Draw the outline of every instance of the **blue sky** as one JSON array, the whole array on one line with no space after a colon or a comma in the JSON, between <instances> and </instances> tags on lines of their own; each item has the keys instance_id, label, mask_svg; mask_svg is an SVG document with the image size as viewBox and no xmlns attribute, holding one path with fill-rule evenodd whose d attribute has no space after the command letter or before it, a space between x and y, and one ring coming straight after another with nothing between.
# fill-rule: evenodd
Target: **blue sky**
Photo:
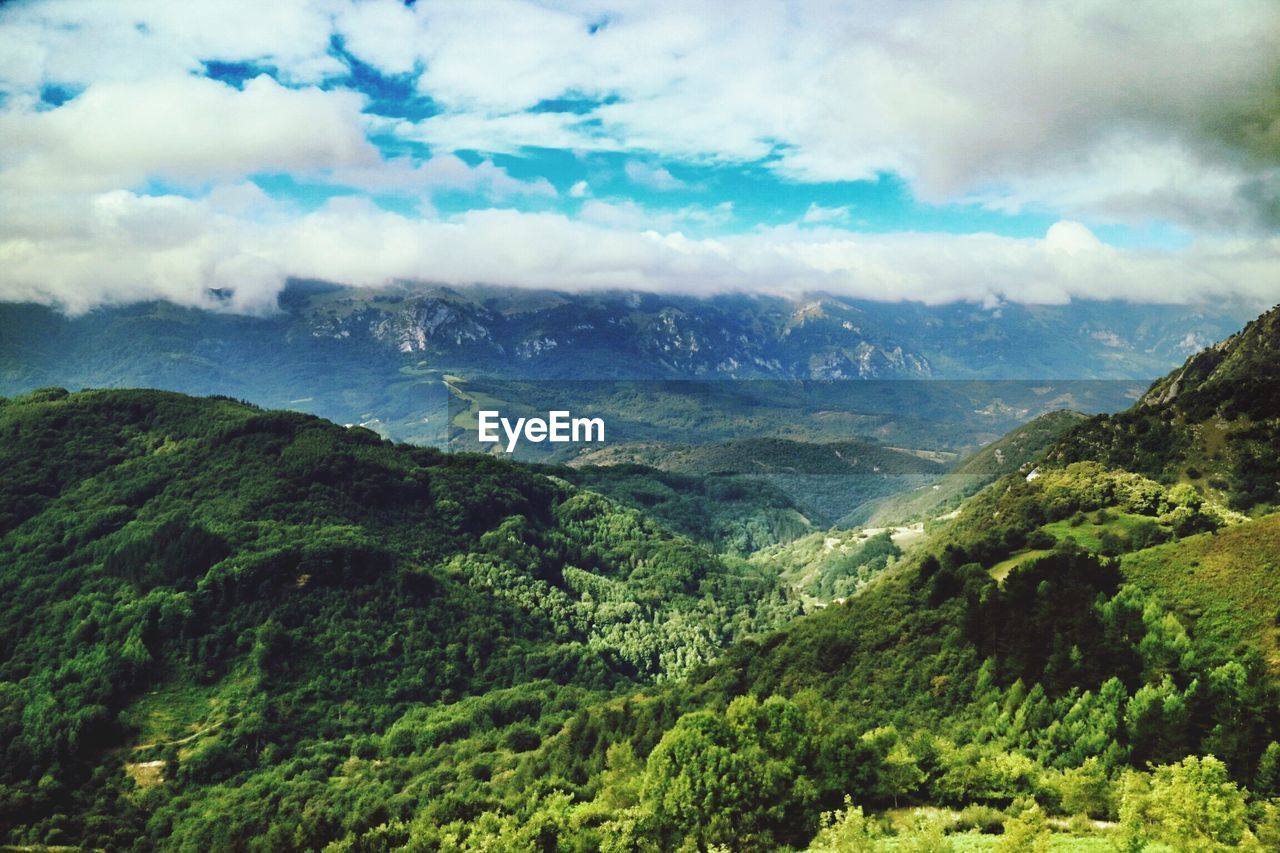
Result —
<instances>
[{"instance_id":1,"label":"blue sky","mask_svg":"<svg viewBox=\"0 0 1280 853\"><path fill-rule=\"evenodd\" d=\"M1041 237L1062 215L1048 206L1033 205L1011 212L964 200L924 202L914 196L910 181L888 169L865 179L832 181L787 179L770 167L780 159L776 152L755 160L716 163L713 158L670 158L658 151L634 150L594 151L526 145L501 155L477 148L447 151L474 165L487 159L520 180L546 179L557 195L521 199L519 208L578 216L590 198L627 202L670 215L699 208L715 211L704 218L683 218L684 230L701 235L725 234L755 227L791 224L839 226L862 232L926 231L958 234L980 232L1020 238ZM357 91L366 97L366 114L418 122L446 112L446 108L418 88L421 73L384 74L347 50L342 37L334 35L328 52L347 67L344 73L324 79L320 88ZM1092 225L1103 241L1118 246L1177 247L1193 239L1190 229L1154 215L1130 221L1099 220ZM336 195L360 195L361 188L318 181L296 180L286 172L251 176L256 185L307 210L317 208ZM617 95L598 97L570 91L540 100L525 112L573 116L589 124L597 109L621 102ZM249 80L265 73L280 81L280 69L247 61L231 62L213 60L203 63L203 76L240 88ZM402 139L394 133L374 133L369 139L386 158L408 157L417 162L429 160L436 151L426 143ZM432 199L435 210L448 215L487 205L489 199L466 190L441 192ZM370 199L387 210L408 215L418 210L420 194L409 191L371 194ZM67 98L67 91L54 87L50 95L58 103Z\"/></svg>"},{"instance_id":2,"label":"blue sky","mask_svg":"<svg viewBox=\"0 0 1280 853\"><path fill-rule=\"evenodd\" d=\"M8 204L0 220L0 299L36 299L79 311L96 304L157 296L200 305L213 287L235 290L238 310L266 310L288 276L312 276L372 287L395 279L577 288L630 287L692 291L825 289L884 299L1058 302L1078 297L1171 301L1277 298L1280 213L1280 8L1253 0L1188 4L1082 2L1064 6L1020 0L897 3L433 2L298 0L204 4L19 1L0 7L0 178Z\"/></svg>"}]
</instances>

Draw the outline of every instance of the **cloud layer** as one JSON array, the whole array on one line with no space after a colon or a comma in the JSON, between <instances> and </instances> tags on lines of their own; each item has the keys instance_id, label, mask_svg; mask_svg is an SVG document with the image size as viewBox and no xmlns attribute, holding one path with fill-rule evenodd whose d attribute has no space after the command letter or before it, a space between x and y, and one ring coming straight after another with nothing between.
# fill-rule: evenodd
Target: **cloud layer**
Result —
<instances>
[{"instance_id":1,"label":"cloud layer","mask_svg":"<svg viewBox=\"0 0 1280 853\"><path fill-rule=\"evenodd\" d=\"M894 3L443 2L415 4L331 0L197 4L65 0L0 6L0 298L45 301L81 311L100 303L160 297L200 305L211 287L233 288L242 310L264 310L289 275L374 285L394 278L585 288L830 290L873 298L1053 302L1075 297L1189 301L1235 296L1262 302L1280 300L1280 9L1272 0L1213 2L978 0ZM791 225L742 219L742 200L714 196L676 165L762 171L800 197L808 187L894 175L924 204L970 204L990 211L1062 220L1038 238L922 232L900 222L896 233L861 233L866 212L851 203L805 200ZM619 154L616 175L561 176L497 164L549 148L577 158ZM1177 229L1183 244L1160 250L1116 248L1095 237L1112 227ZM440 205L451 194L468 198L462 209ZM281 178L312 193L275 191ZM608 189L623 180L636 194Z\"/></svg>"},{"instance_id":2,"label":"cloud layer","mask_svg":"<svg viewBox=\"0 0 1280 853\"><path fill-rule=\"evenodd\" d=\"M359 198L339 198L301 217L278 209L250 184L198 200L115 191L95 196L88 210L79 211L75 233L0 242L0 259L6 298L56 303L75 313L101 303L163 298L182 304L213 306L208 288L234 289L233 308L251 312L268 311L287 276L318 278L371 286L401 279L461 284L480 282L569 289L630 288L705 293L745 290L796 293L820 290L871 299L907 299L939 304L950 301L1060 303L1073 298L1109 299L1121 294L1134 301L1171 303L1240 298L1261 304L1275 299L1280 239L1203 241L1176 252L1123 250L1104 245L1083 225L1065 221L1054 225L1042 239L1016 239L986 234L952 235L909 233L874 235L792 226L694 240L675 230L644 229L641 222L606 220L601 225L556 214L485 208L445 219L420 219L389 212Z\"/></svg>"}]
</instances>

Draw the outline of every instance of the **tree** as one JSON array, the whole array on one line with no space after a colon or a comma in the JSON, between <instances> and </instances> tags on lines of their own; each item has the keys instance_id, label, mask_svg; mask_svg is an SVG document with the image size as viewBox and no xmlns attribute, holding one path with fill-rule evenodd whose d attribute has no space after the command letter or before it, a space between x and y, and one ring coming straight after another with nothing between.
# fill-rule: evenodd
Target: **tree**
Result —
<instances>
[{"instance_id":1,"label":"tree","mask_svg":"<svg viewBox=\"0 0 1280 853\"><path fill-rule=\"evenodd\" d=\"M878 834L873 826L864 815L862 808L853 804L850 796L846 794L844 798L844 808L822 813L820 821L820 831L810 844L808 848L809 853L870 853L877 849L876 839Z\"/></svg>"},{"instance_id":2,"label":"tree","mask_svg":"<svg viewBox=\"0 0 1280 853\"><path fill-rule=\"evenodd\" d=\"M1198 511L1203 504L1203 499L1199 492L1189 484L1184 483L1173 486L1169 491L1168 500L1174 507L1185 507L1193 512Z\"/></svg>"},{"instance_id":3,"label":"tree","mask_svg":"<svg viewBox=\"0 0 1280 853\"><path fill-rule=\"evenodd\" d=\"M883 776L885 784L893 798L896 808L899 796L906 796L917 790L926 776L919 767L917 759L903 742L899 740L885 757Z\"/></svg>"},{"instance_id":4,"label":"tree","mask_svg":"<svg viewBox=\"0 0 1280 853\"><path fill-rule=\"evenodd\" d=\"M994 848L998 853L1049 853L1051 842L1051 836L1046 817L1035 800L1018 801L1011 810L1012 814L1004 821L1002 836Z\"/></svg>"},{"instance_id":5,"label":"tree","mask_svg":"<svg viewBox=\"0 0 1280 853\"><path fill-rule=\"evenodd\" d=\"M816 787L804 772L812 753L807 716L794 702L774 696L761 703L753 697L737 697L723 714L709 710L685 714L663 737L647 760L642 803L652 810L665 844L673 846L682 839L692 839L700 844L732 843L736 849L766 848L786 839L800 840L813 830L810 808L816 798Z\"/></svg>"},{"instance_id":6,"label":"tree","mask_svg":"<svg viewBox=\"0 0 1280 853\"><path fill-rule=\"evenodd\" d=\"M1122 785L1121 823L1124 835L1133 844L1144 838L1166 842L1181 850L1214 850L1237 845L1249 834L1245 794L1229 778L1225 764L1211 755L1203 757L1190 756L1175 764L1158 766L1149 774L1127 773Z\"/></svg>"},{"instance_id":7,"label":"tree","mask_svg":"<svg viewBox=\"0 0 1280 853\"><path fill-rule=\"evenodd\" d=\"M1280 796L1280 743L1272 741L1267 746L1263 752L1258 764L1254 784L1254 793L1262 797L1272 798Z\"/></svg>"},{"instance_id":8,"label":"tree","mask_svg":"<svg viewBox=\"0 0 1280 853\"><path fill-rule=\"evenodd\" d=\"M1062 809L1066 814L1083 814L1090 817L1105 818L1112 813L1112 800L1111 783L1106 774L1105 769L1097 757L1091 756L1083 761L1080 767L1064 770L1061 776L1058 785Z\"/></svg>"}]
</instances>

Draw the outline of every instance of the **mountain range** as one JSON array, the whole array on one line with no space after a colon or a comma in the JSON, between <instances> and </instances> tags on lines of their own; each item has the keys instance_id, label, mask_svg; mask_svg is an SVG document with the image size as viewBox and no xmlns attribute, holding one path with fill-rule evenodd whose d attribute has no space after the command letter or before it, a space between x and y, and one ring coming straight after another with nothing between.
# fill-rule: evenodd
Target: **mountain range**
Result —
<instances>
[{"instance_id":1,"label":"mountain range","mask_svg":"<svg viewBox=\"0 0 1280 853\"><path fill-rule=\"evenodd\" d=\"M734 294L700 297L634 292L570 293L489 287L452 288L405 284L370 290L299 280L282 291L276 311L258 317L151 302L102 308L72 317L45 306L0 303L0 394L15 394L41 387L151 387L201 395L224 394L270 407L306 411L343 423L362 423L392 438L440 445L450 440L441 413L451 398L443 377L566 382L589 380L1021 380L1102 380L1077 408L1096 413L1126 407L1137 390L1194 352L1234 331L1257 310L1229 303L1200 307L1076 301L1061 305L978 305L850 300L820 294L798 297Z\"/></svg>"},{"instance_id":2,"label":"mountain range","mask_svg":"<svg viewBox=\"0 0 1280 853\"><path fill-rule=\"evenodd\" d=\"M1172 369L1114 415L1050 414L963 458L859 438L836 442L760 437L660 448L637 443L568 467L396 443L369 429L233 400L150 390L38 390L0 401L0 744L0 825L5 843L125 849L535 850L810 849L1274 849L1280 842L1280 587L1273 583L1278 504L1267 459L1274 459L1280 308ZM782 476L851 464L864 465L937 475L938 493L879 504L886 515L923 523L870 529L823 528Z\"/></svg>"}]
</instances>

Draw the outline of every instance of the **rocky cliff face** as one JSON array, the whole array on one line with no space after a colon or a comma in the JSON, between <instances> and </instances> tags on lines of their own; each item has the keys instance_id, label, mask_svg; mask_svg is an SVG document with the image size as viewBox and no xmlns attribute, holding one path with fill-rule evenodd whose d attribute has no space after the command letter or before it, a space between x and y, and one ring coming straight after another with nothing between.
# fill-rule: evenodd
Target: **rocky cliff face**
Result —
<instances>
[{"instance_id":1,"label":"rocky cliff face","mask_svg":"<svg viewBox=\"0 0 1280 853\"><path fill-rule=\"evenodd\" d=\"M411 285L359 290L321 283L297 283L281 293L279 314L253 317L152 303L104 308L73 319L37 305L0 305L0 395L47 385L146 385L198 393L231 392L280 404L358 382L362 399L375 387L389 389L387 379L427 370L518 379L1031 379L1118 379L1148 381L1183 362L1202 342L1222 339L1257 314L1253 307L1225 305L1199 308L1103 302L1076 302L1059 306L881 303L812 295L801 298L736 294L705 297L629 292L575 294L490 287L462 289ZM340 408L320 412L346 421L350 395L343 391ZM1209 365L1213 350L1192 363Z\"/></svg>"},{"instance_id":2,"label":"rocky cliff face","mask_svg":"<svg viewBox=\"0 0 1280 853\"><path fill-rule=\"evenodd\" d=\"M932 378L1143 378L1159 374L1243 322L1245 309L1193 310L1183 306L1137 306L1124 303L1077 303L1061 306L1004 306L991 310L963 304L927 306L916 303L873 303L819 295L796 299L754 295L734 295L706 298L635 293L569 294L496 289L462 290L406 286L376 291L335 288L285 300L293 317L310 335L342 345L364 340L393 352L458 366L503 367L503 372L529 377L793 378L818 380Z\"/></svg>"},{"instance_id":3,"label":"rocky cliff face","mask_svg":"<svg viewBox=\"0 0 1280 853\"><path fill-rule=\"evenodd\" d=\"M416 299L362 301L351 297L344 306L351 309L349 313L333 310L312 312L306 316L312 336L340 341L365 335L399 352L413 353L472 344L492 342L493 315L482 307L454 303L436 298L425 297Z\"/></svg>"},{"instance_id":4,"label":"rocky cliff face","mask_svg":"<svg viewBox=\"0 0 1280 853\"><path fill-rule=\"evenodd\" d=\"M1179 368L1155 383L1141 401L1144 406L1158 406L1174 403L1184 392L1193 391L1211 393L1216 386L1226 387L1253 386L1254 392L1263 393L1267 385L1272 391L1280 380L1280 305L1251 321L1239 332L1195 353Z\"/></svg>"},{"instance_id":5,"label":"rocky cliff face","mask_svg":"<svg viewBox=\"0 0 1280 853\"><path fill-rule=\"evenodd\" d=\"M477 299L469 294L443 288L419 293L393 295L352 291L303 302L297 315L312 337L341 343L365 338L403 354L426 354L446 358L463 351L513 359L517 370L560 372L564 365L597 369L611 359L645 375L740 378L865 379L876 378L926 378L934 375L929 358L883 331L853 323L849 316L857 311L837 302L812 301L794 309L783 300L745 297L721 301L678 298L667 300L641 294L568 296L531 307L514 305L504 298Z\"/></svg>"}]
</instances>

